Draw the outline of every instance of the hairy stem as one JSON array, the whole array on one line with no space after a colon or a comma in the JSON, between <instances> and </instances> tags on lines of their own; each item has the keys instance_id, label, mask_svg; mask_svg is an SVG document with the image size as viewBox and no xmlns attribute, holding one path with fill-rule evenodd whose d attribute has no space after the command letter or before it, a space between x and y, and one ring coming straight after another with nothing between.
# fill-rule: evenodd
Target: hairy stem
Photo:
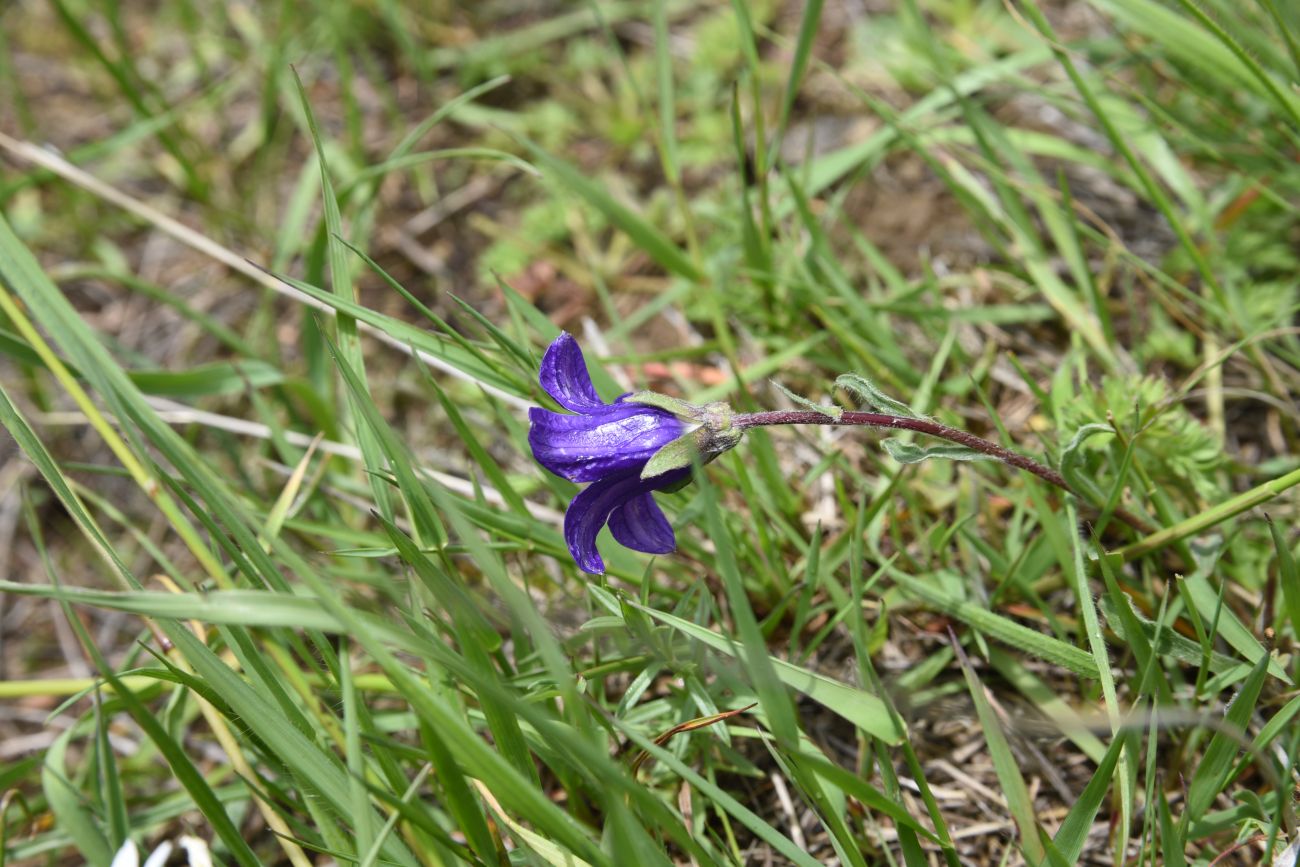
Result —
<instances>
[{"instance_id":1,"label":"hairy stem","mask_svg":"<svg viewBox=\"0 0 1300 867\"><path fill-rule=\"evenodd\" d=\"M837 419L829 415L813 411L780 411L736 415L732 423L741 429L762 426L810 424L834 426L861 426L909 430L946 440L988 455L1007 464L1031 473L1063 491L1079 496L1057 471L1031 458L964 431L927 419L868 412L846 411ZM1122 509L1115 509L1114 516L1142 533L1149 533L1153 530L1146 522Z\"/></svg>"}]
</instances>

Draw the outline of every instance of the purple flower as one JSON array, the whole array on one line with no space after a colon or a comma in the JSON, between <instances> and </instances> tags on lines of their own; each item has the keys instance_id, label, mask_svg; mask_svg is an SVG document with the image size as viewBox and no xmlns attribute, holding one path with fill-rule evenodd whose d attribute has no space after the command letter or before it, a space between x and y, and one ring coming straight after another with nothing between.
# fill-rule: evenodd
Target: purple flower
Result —
<instances>
[{"instance_id":1,"label":"purple flower","mask_svg":"<svg viewBox=\"0 0 1300 867\"><path fill-rule=\"evenodd\" d=\"M531 408L529 442L536 460L553 473L571 481L592 483L575 497L566 511L564 526L566 542L577 564L587 573L602 573L605 566L595 544L600 530L607 522L616 541L629 548L651 554L668 554L676 548L673 528L654 500L651 492L676 485L689 477L690 468L673 469L645 480L640 476L648 460L664 446L687 433L686 425L676 415L663 409L626 401L626 394L610 405L602 401L592 385L581 350L573 337L564 332L548 347L540 366L539 384L572 415Z\"/></svg>"}]
</instances>

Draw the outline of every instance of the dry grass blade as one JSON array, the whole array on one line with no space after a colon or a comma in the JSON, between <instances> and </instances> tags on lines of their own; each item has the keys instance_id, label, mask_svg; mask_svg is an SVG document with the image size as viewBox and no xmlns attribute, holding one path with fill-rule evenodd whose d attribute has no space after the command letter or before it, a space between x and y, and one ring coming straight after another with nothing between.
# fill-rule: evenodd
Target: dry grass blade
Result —
<instances>
[{"instance_id":1,"label":"dry grass blade","mask_svg":"<svg viewBox=\"0 0 1300 867\"><path fill-rule=\"evenodd\" d=\"M662 747L677 734L698 730L732 718L748 711L757 706L757 703L752 703L744 707L687 721L677 725L657 736L653 741L656 746ZM630 765L631 773L635 777L643 764L649 757L649 751L641 750Z\"/></svg>"}]
</instances>

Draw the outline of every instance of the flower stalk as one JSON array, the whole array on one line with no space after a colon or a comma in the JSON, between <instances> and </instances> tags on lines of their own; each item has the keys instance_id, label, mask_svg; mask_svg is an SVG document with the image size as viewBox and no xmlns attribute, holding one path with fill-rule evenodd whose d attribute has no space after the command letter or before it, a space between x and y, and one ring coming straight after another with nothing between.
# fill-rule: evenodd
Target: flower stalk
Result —
<instances>
[{"instance_id":1,"label":"flower stalk","mask_svg":"<svg viewBox=\"0 0 1300 867\"><path fill-rule=\"evenodd\" d=\"M844 411L836 415L815 411L779 410L736 415L731 421L734 426L742 430L754 427L785 425L861 426L912 431L946 440L989 456L1009 465L1033 474L1061 490L1079 496L1059 472L1029 457L967 432L929 419L872 412ZM1145 521L1123 509L1116 509L1113 514L1120 520L1142 533L1149 533L1153 530Z\"/></svg>"},{"instance_id":2,"label":"flower stalk","mask_svg":"<svg viewBox=\"0 0 1300 867\"><path fill-rule=\"evenodd\" d=\"M849 411L837 406L819 406L782 388L789 397L810 409L737 414L725 403L696 404L648 390L625 394L610 403L600 397L593 385L580 347L572 336L563 332L545 351L539 370L539 384L564 412L534 406L529 412L529 442L535 459L551 472L570 481L589 484L571 500L564 519L564 539L578 567L591 574L604 573L604 562L597 548L597 537L605 526L622 546L648 554L668 554L676 548L674 528L653 497L654 492L672 492L689 483L693 470L737 446L748 428L779 425L861 426L912 431L948 441L956 446L913 451L911 444L886 439L886 450L904 464L933 457L962 460L985 456L1033 474L1062 491L1079 496L1061 473L1031 458L967 432L917 415L858 375L844 374L835 382L868 402L877 412ZM1143 520L1122 509L1114 509L1113 516L1146 535L1154 532Z\"/></svg>"}]
</instances>

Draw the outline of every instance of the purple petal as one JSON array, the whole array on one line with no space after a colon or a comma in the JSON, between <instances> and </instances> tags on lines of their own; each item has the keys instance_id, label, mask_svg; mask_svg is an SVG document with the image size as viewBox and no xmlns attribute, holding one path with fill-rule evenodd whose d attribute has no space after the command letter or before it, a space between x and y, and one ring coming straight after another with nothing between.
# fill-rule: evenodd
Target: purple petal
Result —
<instances>
[{"instance_id":1,"label":"purple petal","mask_svg":"<svg viewBox=\"0 0 1300 867\"><path fill-rule=\"evenodd\" d=\"M595 574L604 573L604 563L596 547L596 538L614 511L625 503L655 490L672 485L689 475L689 470L677 470L646 480L639 478L639 468L599 479L579 493L570 504L565 516L564 529L566 542L573 557L583 571Z\"/></svg>"},{"instance_id":2,"label":"purple petal","mask_svg":"<svg viewBox=\"0 0 1300 867\"><path fill-rule=\"evenodd\" d=\"M565 408L575 412L582 412L606 406L592 384L582 352L576 340L566 332L562 332L546 350L540 366L539 381L544 390Z\"/></svg>"},{"instance_id":3,"label":"purple petal","mask_svg":"<svg viewBox=\"0 0 1300 867\"><path fill-rule=\"evenodd\" d=\"M667 554L675 550L675 535L671 525L651 493L646 493L628 500L614 509L609 518L608 524L615 539L624 546L640 552L652 554Z\"/></svg>"},{"instance_id":4,"label":"purple petal","mask_svg":"<svg viewBox=\"0 0 1300 867\"><path fill-rule=\"evenodd\" d=\"M618 404L579 415L565 415L538 408L530 409L529 442L536 460L556 475L578 482L593 481L611 473L641 467L657 450L682 435L683 425L675 416L659 410L633 404Z\"/></svg>"}]
</instances>

